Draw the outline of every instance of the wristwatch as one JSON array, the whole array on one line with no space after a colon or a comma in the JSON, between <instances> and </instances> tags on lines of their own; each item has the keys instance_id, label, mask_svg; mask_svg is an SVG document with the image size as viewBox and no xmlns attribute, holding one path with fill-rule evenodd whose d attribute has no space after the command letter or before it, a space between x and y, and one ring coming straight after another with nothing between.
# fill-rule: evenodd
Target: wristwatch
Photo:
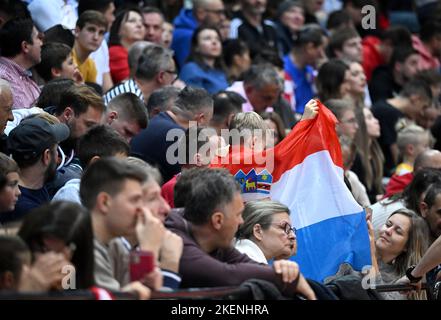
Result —
<instances>
[{"instance_id":1,"label":"wristwatch","mask_svg":"<svg viewBox=\"0 0 441 320\"><path fill-rule=\"evenodd\" d=\"M410 266L406 271L406 276L410 281L410 283L416 283L420 281L424 277L416 277L411 274L413 270L414 270L416 266L414 265L412 266Z\"/></svg>"}]
</instances>

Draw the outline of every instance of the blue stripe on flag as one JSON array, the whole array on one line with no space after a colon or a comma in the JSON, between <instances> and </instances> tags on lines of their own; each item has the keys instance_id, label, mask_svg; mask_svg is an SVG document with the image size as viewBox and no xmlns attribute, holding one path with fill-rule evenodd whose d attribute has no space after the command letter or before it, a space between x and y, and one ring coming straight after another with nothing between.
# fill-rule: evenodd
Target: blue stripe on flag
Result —
<instances>
[{"instance_id":1,"label":"blue stripe on flag","mask_svg":"<svg viewBox=\"0 0 441 320\"><path fill-rule=\"evenodd\" d=\"M369 250L366 250L366 245L369 244L369 240L364 210L359 213L332 218L320 222L297 230L297 256L290 258L299 264L301 272L307 278L322 282L327 277L333 275L338 271L339 265L345 262L350 263L355 270L362 270L364 266L371 265L371 259ZM319 265L316 261L320 261Z\"/></svg>"}]
</instances>

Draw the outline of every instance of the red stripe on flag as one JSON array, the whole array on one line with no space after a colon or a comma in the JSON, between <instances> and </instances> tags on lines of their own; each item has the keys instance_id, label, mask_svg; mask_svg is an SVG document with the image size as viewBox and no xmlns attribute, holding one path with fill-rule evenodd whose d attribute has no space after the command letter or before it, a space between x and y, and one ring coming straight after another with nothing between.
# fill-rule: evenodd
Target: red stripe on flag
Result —
<instances>
[{"instance_id":1,"label":"red stripe on flag","mask_svg":"<svg viewBox=\"0 0 441 320\"><path fill-rule=\"evenodd\" d=\"M240 169L246 174L254 168L257 174L266 169L272 174L273 178L272 183L278 181L283 173L303 162L306 157L319 151L328 150L334 164L343 168L341 149L335 127L337 120L331 111L318 100L319 110L317 117L313 119L300 121L293 129L276 147L260 153L254 153L250 150L245 150L239 147L232 147L228 156L228 160L222 164L221 158L215 158L216 165L212 163L211 167L222 167L228 169L234 176ZM262 159L267 159L267 163L256 163Z\"/></svg>"}]
</instances>

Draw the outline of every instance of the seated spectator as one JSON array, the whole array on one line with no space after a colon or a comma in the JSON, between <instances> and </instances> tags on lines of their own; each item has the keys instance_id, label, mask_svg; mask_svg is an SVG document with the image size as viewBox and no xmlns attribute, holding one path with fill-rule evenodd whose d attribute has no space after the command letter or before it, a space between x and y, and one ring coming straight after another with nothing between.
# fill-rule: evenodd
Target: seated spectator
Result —
<instances>
[{"instance_id":1,"label":"seated spectator","mask_svg":"<svg viewBox=\"0 0 441 320\"><path fill-rule=\"evenodd\" d=\"M91 53L97 51L100 47L104 39L104 35L107 29L108 24L106 19L102 13L92 10L87 10L80 15L76 23L75 34L75 41L72 52L72 56L85 82L96 83L97 74L97 70L95 62L90 56Z\"/></svg>"},{"instance_id":2,"label":"seated spectator","mask_svg":"<svg viewBox=\"0 0 441 320\"><path fill-rule=\"evenodd\" d=\"M144 7L140 10L143 16L145 31L145 36L144 40L154 43L158 45L162 45L162 36L163 32L164 16L160 9L153 7Z\"/></svg>"},{"instance_id":3,"label":"seated spectator","mask_svg":"<svg viewBox=\"0 0 441 320\"><path fill-rule=\"evenodd\" d=\"M18 17L31 18L31 15L27 7L27 3L23 2L12 1L6 0L8 1L3 1L0 7L0 28L8 21L14 18Z\"/></svg>"},{"instance_id":4,"label":"seated spectator","mask_svg":"<svg viewBox=\"0 0 441 320\"><path fill-rule=\"evenodd\" d=\"M437 21L431 21L429 20L424 23L421 28L420 33L420 39L416 36L412 37L413 46L419 54L419 61L418 65L421 70L432 69L440 69L440 62L439 58L441 54L441 49L438 43L441 35L441 23Z\"/></svg>"},{"instance_id":5,"label":"seated spectator","mask_svg":"<svg viewBox=\"0 0 441 320\"><path fill-rule=\"evenodd\" d=\"M186 191L179 189L186 193L181 196L185 204L185 212L171 212L166 222L166 227L183 238L184 248L180 263L180 271L183 288L198 287L236 286L249 279L253 278L265 280L272 282L287 296L294 297L295 294L300 294L309 299L315 299L315 294L301 274L296 263L285 260L275 261L272 267L260 264L247 256L238 252L231 244L239 225L243 223L242 212L244 208L239 186L231 175L226 170L212 169L187 170L187 172L198 171L198 176L193 179L192 184L188 186ZM289 276L283 273L283 281L280 268L283 264L285 272L289 272Z\"/></svg>"},{"instance_id":6,"label":"seated spectator","mask_svg":"<svg viewBox=\"0 0 441 320\"><path fill-rule=\"evenodd\" d=\"M363 68L368 82L370 83L372 78L372 74L375 69L380 66L389 64L393 53L396 47L411 47L412 45L411 33L408 29L402 26L391 26L381 34L381 39L375 36L370 36L364 37L362 41L363 51Z\"/></svg>"},{"instance_id":7,"label":"seated spectator","mask_svg":"<svg viewBox=\"0 0 441 320\"><path fill-rule=\"evenodd\" d=\"M274 141L268 141L267 147L270 147L275 146L284 139L286 135L285 128L285 127L282 120L278 114L274 112L265 112L260 114L260 115L267 125L268 129L272 132L272 140Z\"/></svg>"},{"instance_id":8,"label":"seated spectator","mask_svg":"<svg viewBox=\"0 0 441 320\"><path fill-rule=\"evenodd\" d=\"M332 99L324 102L324 103L333 113L336 117L338 121L336 125L336 130L338 135L341 136L343 135L348 137L352 140L354 140L359 127L357 119L355 113L355 108L352 101L348 99Z\"/></svg>"},{"instance_id":9,"label":"seated spectator","mask_svg":"<svg viewBox=\"0 0 441 320\"><path fill-rule=\"evenodd\" d=\"M0 216L1 221L19 221L31 210L40 206L45 203L49 202L51 198L44 184L55 179L57 166L57 150L58 144L68 138L69 134L69 128L64 124L59 123L51 124L45 119L37 117L33 117L22 121L17 127L10 132L8 139L8 144L13 158L17 163L20 169L20 175L19 186L21 193L13 211Z\"/></svg>"},{"instance_id":10,"label":"seated spectator","mask_svg":"<svg viewBox=\"0 0 441 320\"><path fill-rule=\"evenodd\" d=\"M425 129L431 130L433 135L437 130L435 125L440 114L441 108L440 109L441 86L441 73L436 70L431 70L429 69L418 72L415 76L415 78L426 82L430 86L432 93L433 101L432 105L424 110L423 114L421 114L417 117L416 122L417 124ZM436 142L441 140L437 137L435 137Z\"/></svg>"},{"instance_id":11,"label":"seated spectator","mask_svg":"<svg viewBox=\"0 0 441 320\"><path fill-rule=\"evenodd\" d=\"M75 86L75 82L71 79L58 78L60 79L54 79L45 84L38 99L33 107L26 109L18 109L12 110L13 120L8 121L5 130L5 134L9 135L10 131L16 127L23 119L31 115L37 114L45 112L45 109L49 113L53 113L55 106L59 106L62 93L74 86Z\"/></svg>"},{"instance_id":12,"label":"seated spectator","mask_svg":"<svg viewBox=\"0 0 441 320\"><path fill-rule=\"evenodd\" d=\"M276 259L287 259L296 254L297 249L296 238L296 229L291 226L290 211L287 207L280 203L275 201L251 201L246 203L243 213L243 222L240 226L236 234L236 239L235 248L240 252L247 255L252 259L260 263L267 264L271 260Z\"/></svg>"},{"instance_id":13,"label":"seated spectator","mask_svg":"<svg viewBox=\"0 0 441 320\"><path fill-rule=\"evenodd\" d=\"M382 184L384 157L377 140L380 135L380 128L378 120L373 116L371 111L366 107L361 109L357 108L356 112L356 116L358 124L358 129L355 137L355 141L357 146L357 155L351 170L355 173L366 188L370 202L374 203L378 200L377 196L383 195L384 192Z\"/></svg>"},{"instance_id":14,"label":"seated spectator","mask_svg":"<svg viewBox=\"0 0 441 320\"><path fill-rule=\"evenodd\" d=\"M82 81L82 76L79 72L78 67L74 61L72 55L72 49L63 43L50 42L43 45L41 51L41 62L35 66L35 68L39 75L46 83L53 79L61 78L70 79L76 81Z\"/></svg>"},{"instance_id":15,"label":"seated spectator","mask_svg":"<svg viewBox=\"0 0 441 320\"><path fill-rule=\"evenodd\" d=\"M346 10L335 10L328 15L328 18L326 24L326 28L331 35L340 32L340 31L350 29L350 28L355 29L354 23L350 16Z\"/></svg>"},{"instance_id":16,"label":"seated spectator","mask_svg":"<svg viewBox=\"0 0 441 320\"><path fill-rule=\"evenodd\" d=\"M402 175L393 175L389 181L386 187L386 192L384 197L389 197L404 190L408 184L412 181L415 172L423 168L430 168L441 169L441 151L431 149L427 149L419 154L415 159L413 168L413 172L406 173Z\"/></svg>"},{"instance_id":17,"label":"seated spectator","mask_svg":"<svg viewBox=\"0 0 441 320\"><path fill-rule=\"evenodd\" d=\"M250 55L252 59L260 52L266 50L275 52L275 53L280 56L277 36L277 32L272 21L267 20L264 16L264 14L267 8L267 1L256 2L245 0L240 0L240 9L236 11L233 19L231 22L230 38L234 40L238 38L246 42L250 50Z\"/></svg>"},{"instance_id":18,"label":"seated spectator","mask_svg":"<svg viewBox=\"0 0 441 320\"><path fill-rule=\"evenodd\" d=\"M427 168L423 168L415 172L415 174L408 184L401 193L397 193L374 204L370 207L372 210L372 222L374 230L378 230L385 222L388 216L394 211L401 208L407 208L421 215L420 208L420 203L423 199L428 187L433 184L437 184L441 183L441 172L437 169Z\"/></svg>"},{"instance_id":19,"label":"seated spectator","mask_svg":"<svg viewBox=\"0 0 441 320\"><path fill-rule=\"evenodd\" d=\"M147 106L148 114L148 118L151 119L155 116L162 112L164 112L171 109L175 102L181 90L173 86L169 85L170 86L165 86L154 91L152 93L148 100Z\"/></svg>"},{"instance_id":20,"label":"seated spectator","mask_svg":"<svg viewBox=\"0 0 441 320\"><path fill-rule=\"evenodd\" d=\"M347 97L353 101L358 108L363 106L370 107L372 103L370 98L365 75L362 66L359 62L353 61L349 63L349 76L346 82L348 88L347 91Z\"/></svg>"},{"instance_id":21,"label":"seated spectator","mask_svg":"<svg viewBox=\"0 0 441 320\"><path fill-rule=\"evenodd\" d=\"M399 209L391 214L384 225L380 228L379 236L375 242L375 246L370 246L375 249L372 256L378 258L378 270L383 281L387 283L393 282L405 275L408 266L414 265L419 262L429 246L429 230L425 221L414 212L406 209ZM394 237L397 241L392 243ZM374 235L371 232L371 237Z\"/></svg>"},{"instance_id":22,"label":"seated spectator","mask_svg":"<svg viewBox=\"0 0 441 320\"><path fill-rule=\"evenodd\" d=\"M242 105L242 112L254 111L258 113L268 110L269 111L273 111L272 106L278 99L283 89L283 80L272 65L268 64L262 64L260 65L253 65L244 75L243 81L238 81L234 83L226 90L235 92L241 95L241 96L248 101Z\"/></svg>"},{"instance_id":23,"label":"seated spectator","mask_svg":"<svg viewBox=\"0 0 441 320\"><path fill-rule=\"evenodd\" d=\"M74 269L70 271L67 275L70 279L69 283L70 285L69 289L90 289L95 283L93 275L94 264L93 245L93 237L92 226L89 212L78 204L66 202L54 202L45 205L33 211L25 217L18 233L21 239L25 241L29 248L34 259L39 255L46 252L55 252L63 255L67 263L73 265ZM56 286L61 289L66 289L60 283Z\"/></svg>"},{"instance_id":24,"label":"seated spectator","mask_svg":"<svg viewBox=\"0 0 441 320\"><path fill-rule=\"evenodd\" d=\"M385 176L390 176L398 161L398 150L396 146L397 130L408 124L409 121L415 121L418 116L421 112L432 104L432 94L430 88L426 82L415 79L405 84L399 95L393 98L375 103L372 107L372 112L376 118L380 121L381 135L378 139L385 157L384 170Z\"/></svg>"},{"instance_id":25,"label":"seated spectator","mask_svg":"<svg viewBox=\"0 0 441 320\"><path fill-rule=\"evenodd\" d=\"M398 95L402 90L403 86L413 78L417 73L420 70L418 64L419 54L411 47L397 47L393 54L389 65L380 66L373 71L372 79L369 86L369 90L373 103L375 103L380 100L384 100L392 98Z\"/></svg>"},{"instance_id":26,"label":"seated spectator","mask_svg":"<svg viewBox=\"0 0 441 320\"><path fill-rule=\"evenodd\" d=\"M183 7L173 21L173 24L175 28L173 35L173 39L171 47L175 53L177 63L178 67L182 68L190 52L191 38L195 29L200 25L210 24L215 27L219 27L222 22L225 18L225 8L222 0L212 0L208 1L204 0L197 0L192 2L192 8Z\"/></svg>"},{"instance_id":27,"label":"seated spectator","mask_svg":"<svg viewBox=\"0 0 441 320\"><path fill-rule=\"evenodd\" d=\"M169 230L165 229L162 242L157 244L157 246L151 249L158 252L158 261L164 281L163 288L172 289L178 289L182 278L179 275L179 263L182 252L183 243L180 237ZM169 213L170 209L165 200L161 195L160 183L161 177L159 171L138 158L130 157L126 161L144 170L147 175L147 180L143 185L143 195L144 205L146 209L151 211L152 215L160 220L163 225ZM129 283L129 277L128 262L130 251L139 249L137 240L133 237L126 237L113 240L110 245L110 253L114 261L115 271L121 278L117 280L123 285Z\"/></svg>"},{"instance_id":28,"label":"seated spectator","mask_svg":"<svg viewBox=\"0 0 441 320\"><path fill-rule=\"evenodd\" d=\"M395 175L400 176L407 173L413 172L413 167L416 157L424 151L429 148L430 137L427 131L420 127L415 125L410 125L398 132L397 139L397 146L399 150L402 161L396 168Z\"/></svg>"},{"instance_id":29,"label":"seated spectator","mask_svg":"<svg viewBox=\"0 0 441 320\"><path fill-rule=\"evenodd\" d=\"M118 132L107 125L98 125L93 127L79 139L78 148L78 156L81 167L81 169L86 168L98 159L105 157L117 157L124 158L128 156L129 152L129 147L128 143ZM80 177L69 180L57 191L52 200L53 201L59 201L61 200L74 202L81 204L79 196L80 182Z\"/></svg>"},{"instance_id":30,"label":"seated spectator","mask_svg":"<svg viewBox=\"0 0 441 320\"><path fill-rule=\"evenodd\" d=\"M31 264L31 258L28 247L26 245L19 237L0 235L0 292L5 291L13 292L19 290L20 283L22 280L23 269Z\"/></svg>"},{"instance_id":31,"label":"seated spectator","mask_svg":"<svg viewBox=\"0 0 441 320\"><path fill-rule=\"evenodd\" d=\"M71 29L69 29L64 26L60 24L58 24L48 29L44 32L43 43L45 44L57 42L58 43L62 43L66 45L71 48L73 48L75 40L75 37Z\"/></svg>"},{"instance_id":32,"label":"seated spectator","mask_svg":"<svg viewBox=\"0 0 441 320\"><path fill-rule=\"evenodd\" d=\"M113 84L110 73L109 60L109 51L106 39L106 35L109 33L106 33L105 40L101 42L101 46L95 51L90 54L90 57L95 63L97 71L96 83L101 86L104 92L108 91L109 89L113 87ZM105 18L107 23L106 32L110 31L111 26L115 19L114 13L115 9L114 0L87 1L89 0L78 0L78 14L80 17L82 13L88 10L95 10L103 14Z\"/></svg>"},{"instance_id":33,"label":"seated spectator","mask_svg":"<svg viewBox=\"0 0 441 320\"><path fill-rule=\"evenodd\" d=\"M0 78L0 152L7 153L7 149L5 137L5 132L7 123L14 120L14 116L12 111L13 103L13 96L9 82Z\"/></svg>"},{"instance_id":34,"label":"seated spectator","mask_svg":"<svg viewBox=\"0 0 441 320\"><path fill-rule=\"evenodd\" d=\"M317 76L316 81L318 96L321 101L325 101L331 99L340 99L348 94L349 86L349 81L350 73L348 65L342 61L338 59L331 59L323 64L320 68Z\"/></svg>"},{"instance_id":35,"label":"seated spectator","mask_svg":"<svg viewBox=\"0 0 441 320\"><path fill-rule=\"evenodd\" d=\"M95 260L94 275L96 284L106 289L128 291L136 291L143 300L150 297L150 290L138 281L131 282L123 288L115 278L114 270L109 253L109 244L113 238L124 236L136 236L139 242L141 250L147 250L161 241L164 230L160 221L153 217L151 213L144 210L142 185L146 179L146 173L141 169L124 161L111 158L98 160L88 167L82 178L80 188L80 196L82 204L90 211L94 236L94 252ZM161 286L156 282L153 289L157 289Z\"/></svg>"},{"instance_id":36,"label":"seated spectator","mask_svg":"<svg viewBox=\"0 0 441 320\"><path fill-rule=\"evenodd\" d=\"M342 152L344 174L345 182L355 199L362 207L368 207L371 203L367 193L366 188L361 182L356 174L351 170L356 154L356 146L354 140L344 135L340 135L339 140Z\"/></svg>"},{"instance_id":37,"label":"seated spectator","mask_svg":"<svg viewBox=\"0 0 441 320\"><path fill-rule=\"evenodd\" d=\"M304 107L308 101L314 97L316 93L313 88L315 74L315 70L318 66L320 61L325 58L324 45L325 47L326 38L322 29L317 25L305 25L300 31L290 54L286 55L284 58L285 71L290 75L296 86L294 90L296 103L296 109L297 113L302 114L304 110Z\"/></svg>"},{"instance_id":38,"label":"seated spectator","mask_svg":"<svg viewBox=\"0 0 441 320\"><path fill-rule=\"evenodd\" d=\"M60 146L63 153L67 159L62 166L57 171L57 175L53 183L47 186L52 197L68 180L75 178L80 178L82 170L76 155L77 144L80 137L86 133L90 128L97 124L101 123L105 107L102 98L98 95L94 89L86 85L75 85L61 93L60 99L60 103L51 110L60 122L66 124L70 130L70 136Z\"/></svg>"},{"instance_id":39,"label":"seated spectator","mask_svg":"<svg viewBox=\"0 0 441 320\"><path fill-rule=\"evenodd\" d=\"M277 32L277 37L280 52L283 55L289 54L294 44L297 32L301 29L305 21L304 13L304 9L300 1L287 0L279 3L276 14L275 21L275 25Z\"/></svg>"},{"instance_id":40,"label":"seated spectator","mask_svg":"<svg viewBox=\"0 0 441 320\"><path fill-rule=\"evenodd\" d=\"M282 58L272 51L266 51L259 53L255 58L253 62L258 65L261 64L269 64L273 66L283 81L283 89L275 103L272 105L273 111L279 115L283 122L286 128L290 129L296 124L298 120L295 113L296 111L296 103L294 93L295 84L290 76L284 69L284 64Z\"/></svg>"},{"instance_id":41,"label":"seated spectator","mask_svg":"<svg viewBox=\"0 0 441 320\"><path fill-rule=\"evenodd\" d=\"M163 32L162 31L161 45L166 48L170 48L173 40L174 27L170 22L166 21L165 20L162 26Z\"/></svg>"},{"instance_id":42,"label":"seated spectator","mask_svg":"<svg viewBox=\"0 0 441 320\"><path fill-rule=\"evenodd\" d=\"M128 51L132 44L133 44L137 41L143 40L145 36L145 31L142 14L138 9L132 8L121 11L117 14L110 30L109 48L110 68L113 83L117 84L129 78L130 72L128 61Z\"/></svg>"},{"instance_id":43,"label":"seated spectator","mask_svg":"<svg viewBox=\"0 0 441 320\"><path fill-rule=\"evenodd\" d=\"M173 58L173 54L170 50L157 45L147 45L144 41L138 47L135 43L129 52L129 59L131 67L133 66L133 72L131 77L127 80L117 85L107 92L104 97L106 104L116 96L123 93L130 92L138 96L146 105L150 96L153 91L167 85L173 84L177 78L177 73ZM137 60L132 62L132 58Z\"/></svg>"},{"instance_id":44,"label":"seated spectator","mask_svg":"<svg viewBox=\"0 0 441 320\"><path fill-rule=\"evenodd\" d=\"M217 136L214 129L206 129L194 127L190 127L180 139L178 147L178 156L182 171L174 176L169 181L165 182L161 189L161 194L170 206L172 208L174 208L174 187L182 172L191 168L202 168L208 166L215 155L218 148L218 140L223 138ZM193 148L193 139L196 138L196 144Z\"/></svg>"},{"instance_id":45,"label":"seated spectator","mask_svg":"<svg viewBox=\"0 0 441 320\"><path fill-rule=\"evenodd\" d=\"M19 181L19 168L17 164L14 160L2 153L0 153L0 214L6 212L13 211L17 202L18 198L21 194L20 189L18 185Z\"/></svg>"},{"instance_id":46,"label":"seated spectator","mask_svg":"<svg viewBox=\"0 0 441 320\"><path fill-rule=\"evenodd\" d=\"M189 85L206 89L210 94L214 94L222 90L226 89L228 85L224 68L222 56L222 49L221 38L218 30L215 27L201 26L194 31L191 42L190 54L187 59L187 63L182 68L180 74L180 79Z\"/></svg>"},{"instance_id":47,"label":"seated spectator","mask_svg":"<svg viewBox=\"0 0 441 320\"><path fill-rule=\"evenodd\" d=\"M372 268L368 277L377 284L393 284L404 275L409 265L414 265L419 261L428 247L428 227L424 220L414 212L403 208L395 211L390 215L379 231L377 238L371 225L368 221L371 242ZM407 300L407 297L397 292L381 293L382 298L388 300ZM412 295L410 299L419 299L424 298L420 295Z\"/></svg>"},{"instance_id":48,"label":"seated spectator","mask_svg":"<svg viewBox=\"0 0 441 320\"><path fill-rule=\"evenodd\" d=\"M117 96L109 102L104 116L108 125L113 128L129 143L133 137L137 135L141 130L146 128L148 123L148 117L145 105L142 102L134 93L124 93Z\"/></svg>"},{"instance_id":49,"label":"seated spectator","mask_svg":"<svg viewBox=\"0 0 441 320\"><path fill-rule=\"evenodd\" d=\"M176 174L180 172L180 166L178 162L172 163L166 159L169 151L171 156L175 156L173 148L169 149L169 147L175 144L188 127L196 124L204 126L208 125L213 113L213 101L210 95L204 89L198 88L186 87L180 91L176 101L171 110L160 113L151 120L148 127L140 132L131 142L131 154L142 159L153 166L157 166L160 171L164 181L168 181ZM173 134L166 139L169 131L174 129Z\"/></svg>"},{"instance_id":50,"label":"seated spectator","mask_svg":"<svg viewBox=\"0 0 441 320\"><path fill-rule=\"evenodd\" d=\"M354 61L361 63L363 58L362 53L362 46L361 39L358 33L355 29L347 28L336 33L332 33L329 39L329 43L327 48L329 53L329 58L335 58L347 60L351 62Z\"/></svg>"},{"instance_id":51,"label":"seated spectator","mask_svg":"<svg viewBox=\"0 0 441 320\"><path fill-rule=\"evenodd\" d=\"M31 77L31 73L27 70L41 62L41 50L42 42L40 36L31 19L15 18L7 22L0 30L0 48L1 52L0 63L0 78L8 81L11 87L13 96L13 109L24 108L30 108L31 106L38 97L40 93L40 89Z\"/></svg>"},{"instance_id":52,"label":"seated spectator","mask_svg":"<svg viewBox=\"0 0 441 320\"><path fill-rule=\"evenodd\" d=\"M222 130L226 130L228 129L233 118L236 114L242 111L242 104L247 101L239 94L235 92L229 91L222 91L213 96L213 102L214 100L213 109L213 117L210 122L210 127L216 129L218 135L220 136Z\"/></svg>"},{"instance_id":53,"label":"seated spectator","mask_svg":"<svg viewBox=\"0 0 441 320\"><path fill-rule=\"evenodd\" d=\"M245 42L239 39L227 39L223 44L223 57L227 70L227 74L229 83L233 83L236 81L240 81L242 74L248 70L251 66L251 61L249 48Z\"/></svg>"}]
</instances>

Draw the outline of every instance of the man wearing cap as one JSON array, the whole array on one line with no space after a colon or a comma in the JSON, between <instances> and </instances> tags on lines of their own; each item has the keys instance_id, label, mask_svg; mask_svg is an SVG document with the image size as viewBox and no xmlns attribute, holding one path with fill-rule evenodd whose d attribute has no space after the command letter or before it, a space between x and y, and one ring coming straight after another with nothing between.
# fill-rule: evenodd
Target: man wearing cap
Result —
<instances>
[{"instance_id":1,"label":"man wearing cap","mask_svg":"<svg viewBox=\"0 0 441 320\"><path fill-rule=\"evenodd\" d=\"M22 120L20 124L10 132L8 139L8 146L13 158L17 163L20 169L20 174L19 187L21 192L16 205L15 210L2 216L2 222L21 220L30 210L38 207L45 203L50 201L50 196L44 184L55 177L57 165L57 148L59 143L69 137L69 129L67 125L63 124L51 124L46 120L37 115L33 117Z\"/></svg>"}]
</instances>

